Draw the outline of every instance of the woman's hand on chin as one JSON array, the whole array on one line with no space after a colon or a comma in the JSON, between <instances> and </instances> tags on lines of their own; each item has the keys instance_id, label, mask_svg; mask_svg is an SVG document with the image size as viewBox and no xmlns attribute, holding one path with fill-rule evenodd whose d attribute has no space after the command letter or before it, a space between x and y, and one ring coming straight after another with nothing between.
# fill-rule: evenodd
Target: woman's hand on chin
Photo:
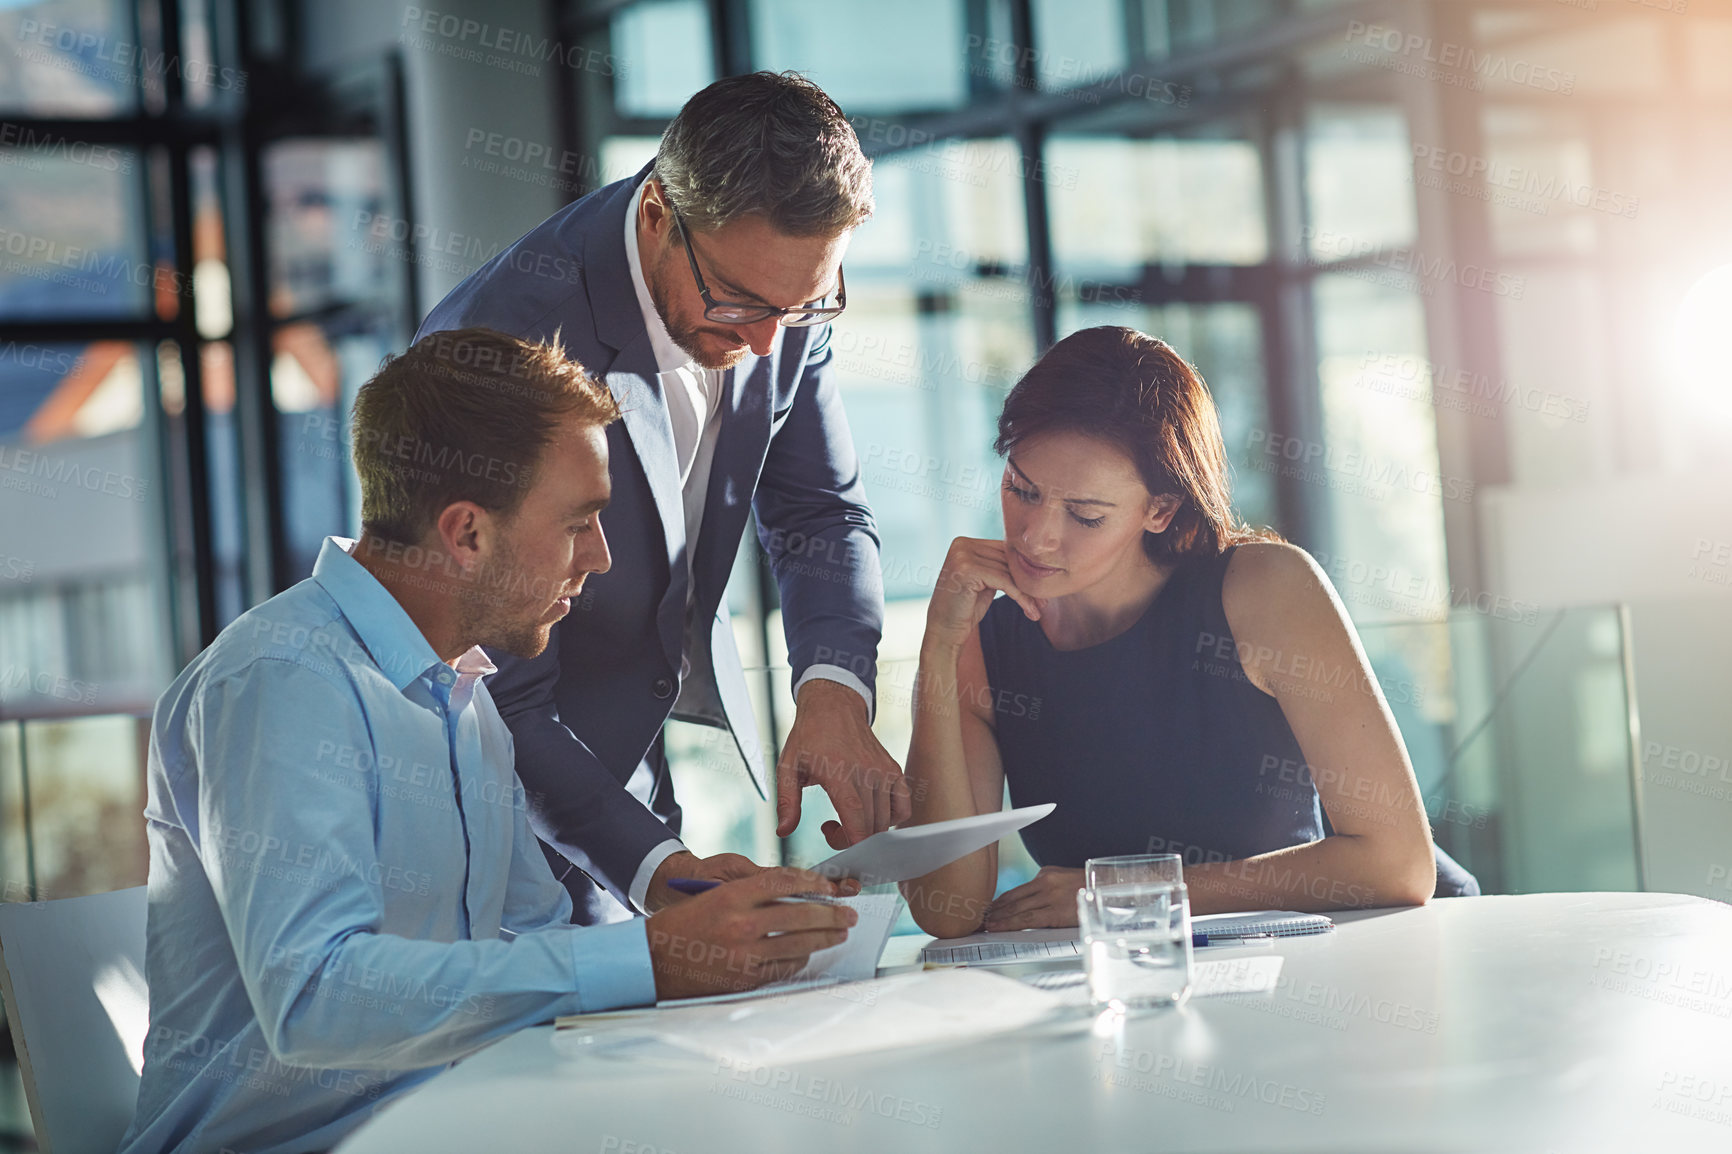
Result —
<instances>
[{"instance_id":1,"label":"woman's hand on chin","mask_svg":"<svg viewBox=\"0 0 1732 1154\"><path fill-rule=\"evenodd\" d=\"M1018 603L1030 619L1039 619L1041 602L1020 589L1010 571L1004 541L958 537L953 541L937 579L928 610L927 635L929 639L960 646L982 619L998 591L1002 591Z\"/></svg>"},{"instance_id":2,"label":"woman's hand on chin","mask_svg":"<svg viewBox=\"0 0 1732 1154\"><path fill-rule=\"evenodd\" d=\"M1078 868L1042 867L1034 879L1001 895L991 903L986 912L982 929L991 932L1036 928L1078 926L1077 893L1085 884L1084 870Z\"/></svg>"}]
</instances>

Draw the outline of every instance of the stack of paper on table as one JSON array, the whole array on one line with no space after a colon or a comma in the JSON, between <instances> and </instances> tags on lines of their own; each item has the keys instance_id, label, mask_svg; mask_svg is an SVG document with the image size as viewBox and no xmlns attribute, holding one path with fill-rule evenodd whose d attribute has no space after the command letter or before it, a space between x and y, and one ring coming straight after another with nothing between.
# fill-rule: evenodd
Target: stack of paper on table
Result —
<instances>
[{"instance_id":1,"label":"stack of paper on table","mask_svg":"<svg viewBox=\"0 0 1732 1154\"><path fill-rule=\"evenodd\" d=\"M901 974L858 985L805 990L726 1005L676 1005L630 1016L594 1015L560 1020L562 1028L574 1023L598 1032L575 1038L579 1042L612 1042L624 1048L636 1043L654 1042L738 1066L796 1063L879 1050L967 1040L1021 1027L1041 1020L1063 1008L1064 999L994 973L958 969Z\"/></svg>"}]
</instances>

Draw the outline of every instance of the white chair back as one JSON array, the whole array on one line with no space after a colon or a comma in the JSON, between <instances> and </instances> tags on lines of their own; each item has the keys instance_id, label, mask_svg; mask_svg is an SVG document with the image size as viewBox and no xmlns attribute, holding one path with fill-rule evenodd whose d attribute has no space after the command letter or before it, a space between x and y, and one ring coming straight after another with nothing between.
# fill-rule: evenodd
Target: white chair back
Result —
<instances>
[{"instance_id":1,"label":"white chair back","mask_svg":"<svg viewBox=\"0 0 1732 1154\"><path fill-rule=\"evenodd\" d=\"M39 1150L44 1154L114 1154L131 1120L136 1102L149 1014L145 975L146 887L47 902L0 903L0 989L15 1044Z\"/></svg>"}]
</instances>

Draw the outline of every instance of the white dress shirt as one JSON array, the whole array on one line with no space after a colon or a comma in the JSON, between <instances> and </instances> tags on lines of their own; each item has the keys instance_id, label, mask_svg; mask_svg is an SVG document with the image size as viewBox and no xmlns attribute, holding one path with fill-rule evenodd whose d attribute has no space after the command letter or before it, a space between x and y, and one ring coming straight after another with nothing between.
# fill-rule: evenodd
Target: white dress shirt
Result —
<instances>
[{"instance_id":1,"label":"white dress shirt","mask_svg":"<svg viewBox=\"0 0 1732 1154\"><path fill-rule=\"evenodd\" d=\"M643 188L640 183L625 219L625 248L634 290L656 361L658 382L667 407L682 487L689 606L695 594L692 566L707 497L714 450L721 423L720 413L727 371L707 369L697 364L691 354L675 343L654 304L642 270L636 228ZM669 856L686 848L672 837L652 850L640 865L628 893L633 906L642 911L649 882L658 866ZM859 677L840 666L813 664L791 689L796 699L804 683L815 678L837 681L852 688L864 698L870 718L873 708L873 694ZM650 781L638 782L636 773L626 787L648 804ZM691 672L688 656L682 653L680 673L681 682ZM774 340L780 342L782 329L778 327Z\"/></svg>"}]
</instances>

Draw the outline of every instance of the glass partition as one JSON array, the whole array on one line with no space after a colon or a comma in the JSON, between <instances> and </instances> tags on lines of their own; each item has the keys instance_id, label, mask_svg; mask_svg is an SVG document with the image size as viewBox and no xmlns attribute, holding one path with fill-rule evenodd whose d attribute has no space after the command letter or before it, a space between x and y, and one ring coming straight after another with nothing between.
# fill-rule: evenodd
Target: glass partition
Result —
<instances>
[{"instance_id":1,"label":"glass partition","mask_svg":"<svg viewBox=\"0 0 1732 1154\"><path fill-rule=\"evenodd\" d=\"M1437 843L1477 876L1484 892L1629 891L1642 889L1641 823L1630 687L1626 677L1629 638L1625 615L1617 606L1545 610L1506 598L1433 588L1428 599L1457 606L1445 618L1360 625L1360 636L1410 752ZM1382 577L1377 582L1393 599L1409 595Z\"/></svg>"}]
</instances>

